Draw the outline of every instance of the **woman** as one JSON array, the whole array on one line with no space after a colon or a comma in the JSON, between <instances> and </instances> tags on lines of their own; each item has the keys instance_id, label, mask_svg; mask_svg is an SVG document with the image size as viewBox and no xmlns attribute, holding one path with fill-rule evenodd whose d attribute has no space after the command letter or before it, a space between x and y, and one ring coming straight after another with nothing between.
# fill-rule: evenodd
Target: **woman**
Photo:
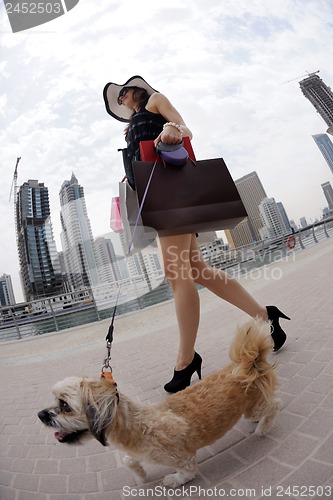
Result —
<instances>
[{"instance_id":1,"label":"woman","mask_svg":"<svg viewBox=\"0 0 333 500\"><path fill-rule=\"evenodd\" d=\"M279 317L290 319L274 306L262 306L235 280L222 271L210 267L203 259L194 233L180 235L159 237L163 257L165 274L173 290L177 320L179 329L179 350L173 377L164 387L167 392L176 392L190 385L192 375L196 371L200 379L202 359L194 349L199 323L200 309L199 298L196 283L205 287L221 298L229 302L253 317L258 316L271 322L271 332L274 343L274 351L279 351L286 339L286 335L279 325ZM167 144L179 144L184 136L192 139L192 134L181 116L164 95L156 91L141 76L134 76L122 85L111 83L107 84L104 90L104 98L107 110L114 118L129 124L126 130L126 137L128 159L126 171L130 184L134 185L133 172L128 167L132 160L140 160L139 143L145 140L154 140L155 146L161 141Z\"/></svg>"}]
</instances>

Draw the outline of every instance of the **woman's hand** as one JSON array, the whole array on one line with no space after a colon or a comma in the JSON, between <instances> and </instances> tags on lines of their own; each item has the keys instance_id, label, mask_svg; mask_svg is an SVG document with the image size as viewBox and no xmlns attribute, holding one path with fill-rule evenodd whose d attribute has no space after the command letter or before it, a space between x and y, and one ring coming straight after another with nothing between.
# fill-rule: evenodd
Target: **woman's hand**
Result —
<instances>
[{"instance_id":1,"label":"woman's hand","mask_svg":"<svg viewBox=\"0 0 333 500\"><path fill-rule=\"evenodd\" d=\"M156 139L154 141L155 148L159 142L163 142L165 144L177 144L181 143L183 137L181 132L180 132L174 127L170 125L171 126L166 126Z\"/></svg>"}]
</instances>

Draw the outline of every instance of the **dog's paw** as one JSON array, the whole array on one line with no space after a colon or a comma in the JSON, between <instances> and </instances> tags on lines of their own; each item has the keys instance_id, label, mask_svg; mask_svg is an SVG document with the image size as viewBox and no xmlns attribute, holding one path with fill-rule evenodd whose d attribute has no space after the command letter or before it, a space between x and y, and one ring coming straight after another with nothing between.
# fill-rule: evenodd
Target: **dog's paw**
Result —
<instances>
[{"instance_id":1,"label":"dog's paw","mask_svg":"<svg viewBox=\"0 0 333 500\"><path fill-rule=\"evenodd\" d=\"M163 481L163 485L166 487L175 488L180 486L183 484L180 480L178 472L173 474L170 474L164 477Z\"/></svg>"},{"instance_id":2,"label":"dog's paw","mask_svg":"<svg viewBox=\"0 0 333 500\"><path fill-rule=\"evenodd\" d=\"M176 488L185 484L191 480L195 477L195 473L193 474L183 474L178 472L176 473L165 476L163 480L163 484L165 487Z\"/></svg>"},{"instance_id":3,"label":"dog's paw","mask_svg":"<svg viewBox=\"0 0 333 500\"><path fill-rule=\"evenodd\" d=\"M126 467L130 468L133 472L139 476L140 478L145 479L146 475L146 472L140 462L140 461L135 458L131 456L125 456L124 460L123 460Z\"/></svg>"}]
</instances>

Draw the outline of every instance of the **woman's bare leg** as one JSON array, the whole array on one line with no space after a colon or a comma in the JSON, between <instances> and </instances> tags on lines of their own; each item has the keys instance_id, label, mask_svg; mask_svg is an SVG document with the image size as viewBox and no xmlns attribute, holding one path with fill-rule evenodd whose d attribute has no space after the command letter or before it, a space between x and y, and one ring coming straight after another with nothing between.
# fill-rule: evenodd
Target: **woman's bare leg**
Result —
<instances>
[{"instance_id":1,"label":"woman's bare leg","mask_svg":"<svg viewBox=\"0 0 333 500\"><path fill-rule=\"evenodd\" d=\"M223 271L210 267L204 260L202 256L195 236L192 234L190 261L191 259L192 274L195 282L205 287L221 298L234 305L248 314L252 317L259 316L266 320L268 319L266 308L258 303L237 280L229 276Z\"/></svg>"},{"instance_id":2,"label":"woman's bare leg","mask_svg":"<svg viewBox=\"0 0 333 500\"><path fill-rule=\"evenodd\" d=\"M190 252L192 235L176 235L178 236L159 237L164 263L164 272L173 290L177 320L179 329L179 348L176 366L176 370L181 370L190 364L193 359L194 353L194 345L196 340L200 316L200 311L199 296L192 276L192 272L190 260Z\"/></svg>"}]
</instances>

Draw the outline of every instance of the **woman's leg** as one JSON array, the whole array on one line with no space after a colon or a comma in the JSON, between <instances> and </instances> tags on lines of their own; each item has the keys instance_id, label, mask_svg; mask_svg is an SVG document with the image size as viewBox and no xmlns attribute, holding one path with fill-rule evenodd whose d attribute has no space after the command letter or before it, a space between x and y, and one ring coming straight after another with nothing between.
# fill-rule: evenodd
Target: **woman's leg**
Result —
<instances>
[{"instance_id":1,"label":"woman's leg","mask_svg":"<svg viewBox=\"0 0 333 500\"><path fill-rule=\"evenodd\" d=\"M179 349L176 366L176 370L182 370L192 362L194 354L194 346L197 334L199 323L200 311L199 296L192 276L192 272L190 260L190 255L192 235L179 235L159 238L163 257L165 275L169 282L173 290L177 320L179 329Z\"/></svg>"},{"instance_id":2,"label":"woman's leg","mask_svg":"<svg viewBox=\"0 0 333 500\"><path fill-rule=\"evenodd\" d=\"M192 275L195 282L205 287L221 298L234 305L248 314L253 317L259 316L266 320L268 319L266 307L260 305L245 289L237 280L229 276L223 271L211 267L204 261L198 245L196 237L192 234L190 259L192 271Z\"/></svg>"}]
</instances>

